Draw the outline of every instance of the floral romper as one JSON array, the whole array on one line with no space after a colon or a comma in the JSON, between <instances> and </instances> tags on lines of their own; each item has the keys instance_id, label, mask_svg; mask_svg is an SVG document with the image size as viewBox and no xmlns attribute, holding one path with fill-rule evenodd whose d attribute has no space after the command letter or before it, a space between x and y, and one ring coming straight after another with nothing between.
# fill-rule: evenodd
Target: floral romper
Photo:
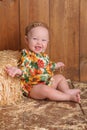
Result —
<instances>
[{"instance_id":1,"label":"floral romper","mask_svg":"<svg viewBox=\"0 0 87 130\"><path fill-rule=\"evenodd\" d=\"M53 75L54 69L55 71L55 66L56 64L50 61L49 62L49 58L47 54L43 53L37 54L29 50L28 52L26 49L23 49L21 52L21 58L18 63L18 66L22 71L23 72L21 78L21 83L23 94L29 97L30 92L33 86L37 84L41 84L39 83L45 84L50 86L50 82Z\"/></svg>"}]
</instances>

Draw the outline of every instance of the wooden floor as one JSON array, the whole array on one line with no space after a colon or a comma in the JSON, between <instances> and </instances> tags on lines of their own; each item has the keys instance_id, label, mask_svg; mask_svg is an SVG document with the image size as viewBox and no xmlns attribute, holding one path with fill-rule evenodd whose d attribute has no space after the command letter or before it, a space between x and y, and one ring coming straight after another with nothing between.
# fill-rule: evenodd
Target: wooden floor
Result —
<instances>
[{"instance_id":1,"label":"wooden floor","mask_svg":"<svg viewBox=\"0 0 87 130\"><path fill-rule=\"evenodd\" d=\"M17 104L8 106L0 107L0 130L87 130L87 84L83 83L78 83L74 82L74 84L76 88L80 88L82 92L81 91L81 96L82 100L81 101L82 108L84 111L84 115L79 104L71 102L57 102L45 100L41 101L30 99L24 97L20 103L18 102Z\"/></svg>"}]
</instances>

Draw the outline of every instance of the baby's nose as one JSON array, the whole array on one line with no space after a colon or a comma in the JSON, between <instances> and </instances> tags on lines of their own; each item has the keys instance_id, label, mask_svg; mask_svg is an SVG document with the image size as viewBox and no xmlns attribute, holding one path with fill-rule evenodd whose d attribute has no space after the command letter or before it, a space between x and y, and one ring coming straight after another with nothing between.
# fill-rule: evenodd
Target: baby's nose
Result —
<instances>
[{"instance_id":1,"label":"baby's nose","mask_svg":"<svg viewBox=\"0 0 87 130\"><path fill-rule=\"evenodd\" d=\"M42 42L39 38L38 40L38 44L41 44Z\"/></svg>"}]
</instances>

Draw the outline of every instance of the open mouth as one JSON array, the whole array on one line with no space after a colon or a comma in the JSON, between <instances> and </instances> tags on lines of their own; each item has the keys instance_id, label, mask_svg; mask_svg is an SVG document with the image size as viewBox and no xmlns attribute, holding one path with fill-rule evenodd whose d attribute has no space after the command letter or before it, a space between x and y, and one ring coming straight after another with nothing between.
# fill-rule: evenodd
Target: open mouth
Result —
<instances>
[{"instance_id":1,"label":"open mouth","mask_svg":"<svg viewBox=\"0 0 87 130\"><path fill-rule=\"evenodd\" d=\"M35 50L38 51L39 51L43 48L40 46L35 46Z\"/></svg>"}]
</instances>

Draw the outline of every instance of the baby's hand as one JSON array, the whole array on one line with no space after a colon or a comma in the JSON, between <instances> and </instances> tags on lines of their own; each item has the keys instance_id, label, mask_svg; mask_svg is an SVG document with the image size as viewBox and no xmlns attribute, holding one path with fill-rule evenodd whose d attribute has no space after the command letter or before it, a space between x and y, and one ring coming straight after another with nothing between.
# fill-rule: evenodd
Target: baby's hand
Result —
<instances>
[{"instance_id":1,"label":"baby's hand","mask_svg":"<svg viewBox=\"0 0 87 130\"><path fill-rule=\"evenodd\" d=\"M57 62L56 65L57 70L58 68L62 68L66 66L65 65L63 62Z\"/></svg>"},{"instance_id":2,"label":"baby's hand","mask_svg":"<svg viewBox=\"0 0 87 130\"><path fill-rule=\"evenodd\" d=\"M7 73L8 74L10 75L8 76L15 77L17 75L21 75L22 71L21 73L21 70L16 67L6 66L5 70Z\"/></svg>"}]
</instances>

